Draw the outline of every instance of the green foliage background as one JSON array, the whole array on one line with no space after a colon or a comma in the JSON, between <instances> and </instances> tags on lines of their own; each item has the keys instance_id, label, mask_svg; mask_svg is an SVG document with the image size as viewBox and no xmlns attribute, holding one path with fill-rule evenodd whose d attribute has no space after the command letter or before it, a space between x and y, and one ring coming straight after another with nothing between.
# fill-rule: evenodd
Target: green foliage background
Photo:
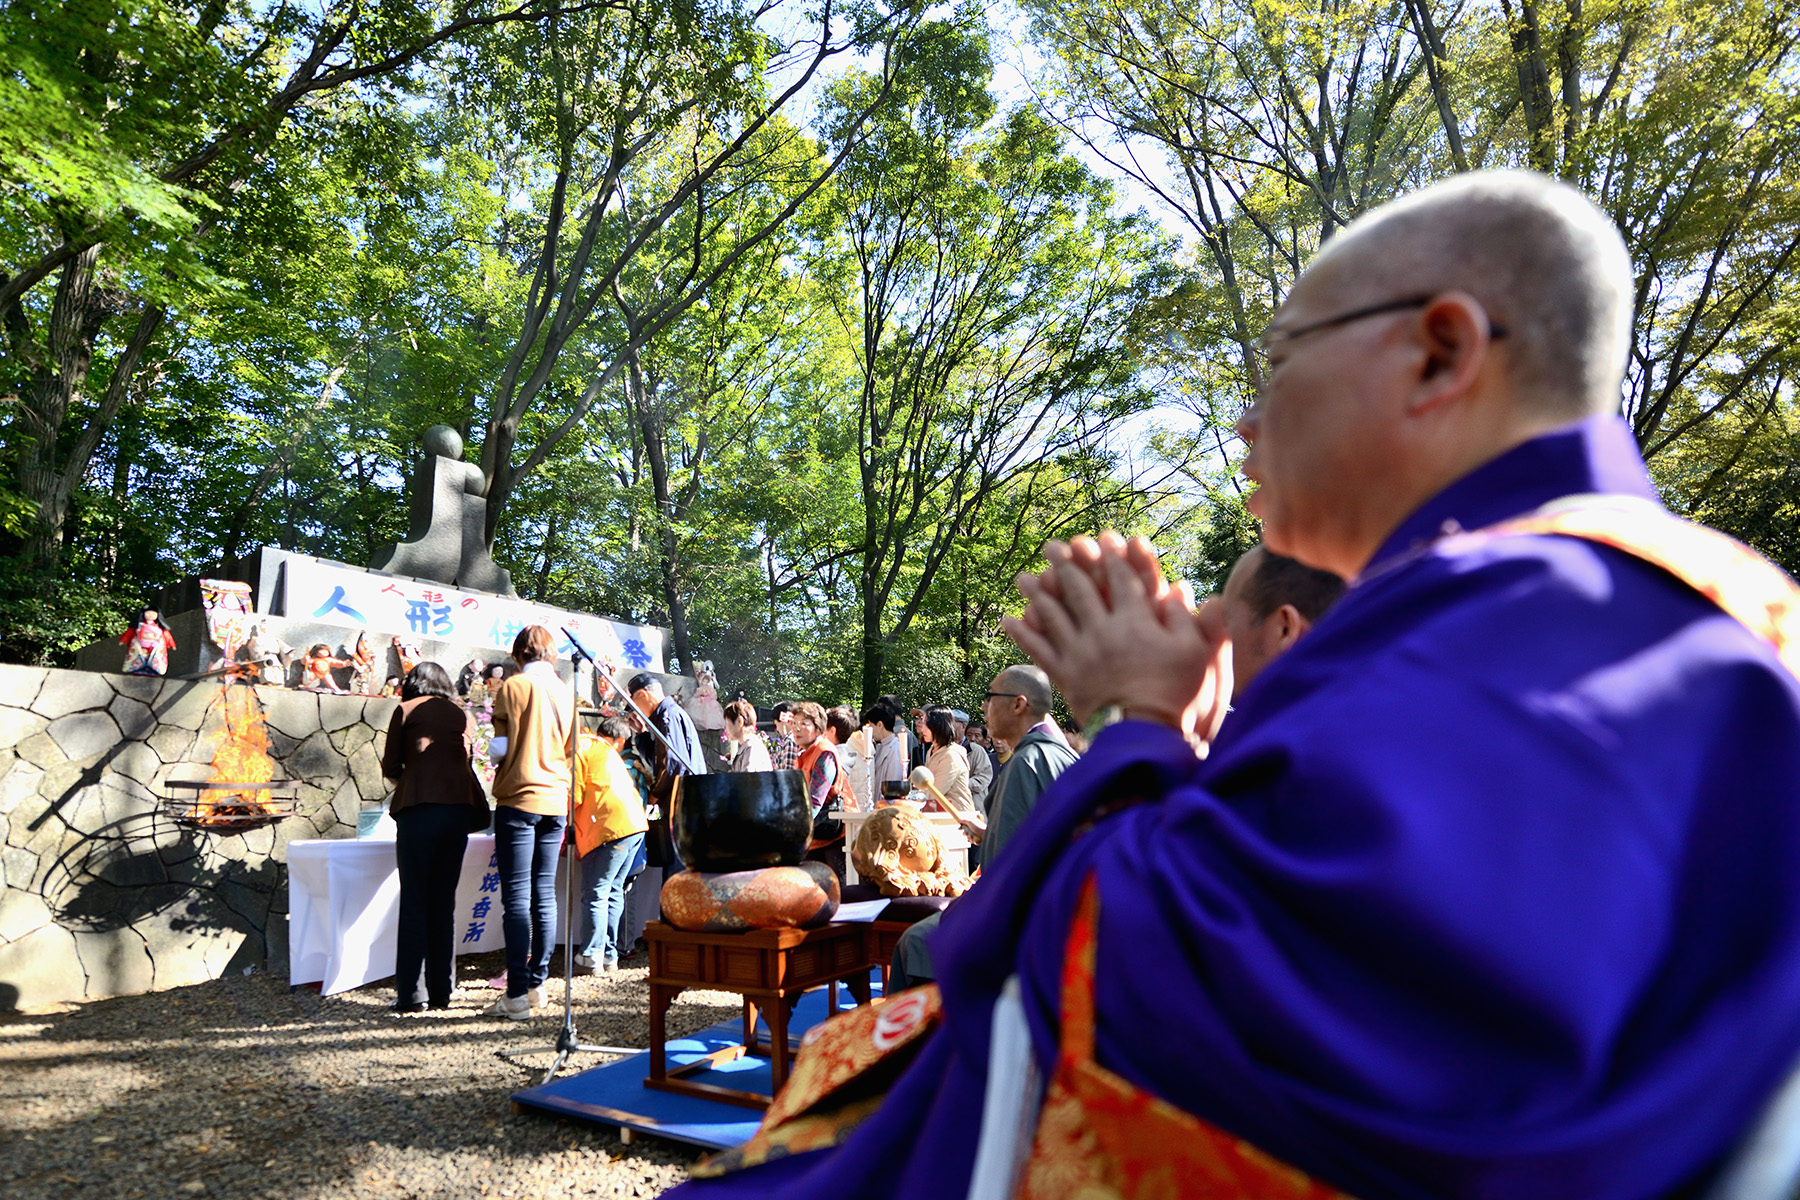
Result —
<instances>
[{"instance_id":1,"label":"green foliage background","mask_svg":"<svg viewBox=\"0 0 1800 1200\"><path fill-rule=\"evenodd\" d=\"M1640 274L1632 364L1622 405L1670 502L1800 569L1793 267L1800 246L1798 12L1765 0L1289 4L1279 0L1023 0L1038 67L1033 96L994 93L997 40L985 10L855 4L827 29L815 13L711 2L541 5L370 3L272 9L239 1L79 0L54 6L0 1L0 599L0 659L63 662L176 577L225 569L263 543L358 563L404 531L405 480L425 426L456 426L494 480L494 551L530 598L675 627L684 668L711 658L726 689L854 702L885 692L966 704L1013 654L996 629L1043 540L1111 526L1152 535L1176 571L1210 591L1257 534L1230 476L1241 449L1230 429L1261 379L1254 338L1312 251L1362 210L1458 169L1529 165L1582 186L1624 230Z\"/></svg>"}]
</instances>

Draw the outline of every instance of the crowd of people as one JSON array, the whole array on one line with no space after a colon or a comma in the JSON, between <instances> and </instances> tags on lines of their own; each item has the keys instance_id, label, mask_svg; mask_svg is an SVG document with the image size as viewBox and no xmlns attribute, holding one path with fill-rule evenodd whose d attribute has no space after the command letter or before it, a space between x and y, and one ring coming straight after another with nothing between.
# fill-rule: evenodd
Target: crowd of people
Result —
<instances>
[{"instance_id":1,"label":"crowd of people","mask_svg":"<svg viewBox=\"0 0 1800 1200\"><path fill-rule=\"evenodd\" d=\"M455 689L444 667L424 661L407 673L387 741L382 770L397 783L392 802L401 890L395 1010L406 1013L447 1006L454 987L454 898L468 835L488 827L489 811L475 767L476 721L464 700L472 683L489 689L494 731L485 750L494 768L491 792L507 966L505 994L489 1009L493 1015L522 1020L543 1007L557 921L554 875L565 838L573 842L578 864L574 972L580 974L615 972L645 920L654 918L662 869L680 866L664 817L675 777L710 769L700 731L654 673L639 672L624 685L633 705L577 711L570 689L557 675L550 631L534 625L516 635L510 667L472 663ZM782 700L764 721L742 696L723 706L724 766L729 771L799 770L813 808L813 835L805 856L847 876L845 815L908 795L955 817L969 839L969 870L994 864L1052 781L1076 760L1081 735L1056 723L1051 679L1037 666L1021 663L998 672L979 701L981 719L941 703L907 709L890 694L861 709ZM1258 547L1235 568L1220 600L1241 651L1240 685L1306 631L1342 590L1342 580ZM938 924L933 916L909 931L893 961L897 987L933 978L927 940ZM930 792L914 788L914 771L929 771ZM641 919L626 921L633 900Z\"/></svg>"}]
</instances>

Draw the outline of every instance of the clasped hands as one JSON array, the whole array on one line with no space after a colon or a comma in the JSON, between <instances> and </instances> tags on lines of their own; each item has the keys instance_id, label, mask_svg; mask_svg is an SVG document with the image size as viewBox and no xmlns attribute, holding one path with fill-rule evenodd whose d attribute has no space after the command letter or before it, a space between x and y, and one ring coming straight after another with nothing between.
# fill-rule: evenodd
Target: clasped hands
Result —
<instances>
[{"instance_id":1,"label":"clasped hands","mask_svg":"<svg viewBox=\"0 0 1800 1200\"><path fill-rule=\"evenodd\" d=\"M1108 532L1099 537L1049 542L1043 549L1048 565L1040 574L1021 574L1016 581L1028 604L1022 617L1003 619L1002 630L1042 669L1061 692L1077 721L1086 724L1097 711L1117 704L1128 718L1153 721L1177 729L1201 746L1209 744L1227 711L1232 689L1231 650L1217 602L1197 607L1186 583L1170 585L1148 541Z\"/></svg>"}]
</instances>

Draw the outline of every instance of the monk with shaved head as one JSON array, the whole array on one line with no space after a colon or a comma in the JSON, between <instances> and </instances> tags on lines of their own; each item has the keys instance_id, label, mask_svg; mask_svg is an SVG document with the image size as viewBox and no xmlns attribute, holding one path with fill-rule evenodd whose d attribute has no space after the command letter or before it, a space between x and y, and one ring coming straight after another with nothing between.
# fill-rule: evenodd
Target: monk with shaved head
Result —
<instances>
[{"instance_id":1,"label":"monk with shaved head","mask_svg":"<svg viewBox=\"0 0 1800 1200\"><path fill-rule=\"evenodd\" d=\"M1529 173L1481 173L1430 187L1357 220L1316 256L1269 322L1262 390L1239 424L1267 548L1350 581L1341 599L1241 692L1228 720L1234 645L1224 608L1168 583L1149 545L1109 535L1046 546L1047 569L1020 579L1027 609L1005 626L1095 736L1088 754L1049 788L1001 862L946 914L932 944L939 984L808 1036L815 1064L866 1058L871 1044L911 1057L872 1117L863 1076L790 1097L735 1161L776 1160L707 1184L721 1195L1358 1197L1606 1200L1793 1195L1792 1112L1800 1091L1800 588L1750 550L1662 508L1618 407L1634 286L1624 245L1603 213L1569 187Z\"/></svg>"}]
</instances>

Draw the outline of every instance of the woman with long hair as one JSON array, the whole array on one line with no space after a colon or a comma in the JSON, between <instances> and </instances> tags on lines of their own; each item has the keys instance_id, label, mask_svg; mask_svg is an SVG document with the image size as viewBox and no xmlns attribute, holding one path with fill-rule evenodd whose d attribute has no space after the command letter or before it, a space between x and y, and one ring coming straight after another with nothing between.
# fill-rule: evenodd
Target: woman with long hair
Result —
<instances>
[{"instance_id":1,"label":"woman with long hair","mask_svg":"<svg viewBox=\"0 0 1800 1200\"><path fill-rule=\"evenodd\" d=\"M382 763L383 775L398 782L389 808L397 827L395 850L399 873L400 893L395 965L396 1013L448 1008L455 985L455 897L471 825L485 821L486 807L482 786L471 765L476 722L456 701L448 673L435 662L417 664L402 682L401 702L391 717Z\"/></svg>"}]
</instances>

